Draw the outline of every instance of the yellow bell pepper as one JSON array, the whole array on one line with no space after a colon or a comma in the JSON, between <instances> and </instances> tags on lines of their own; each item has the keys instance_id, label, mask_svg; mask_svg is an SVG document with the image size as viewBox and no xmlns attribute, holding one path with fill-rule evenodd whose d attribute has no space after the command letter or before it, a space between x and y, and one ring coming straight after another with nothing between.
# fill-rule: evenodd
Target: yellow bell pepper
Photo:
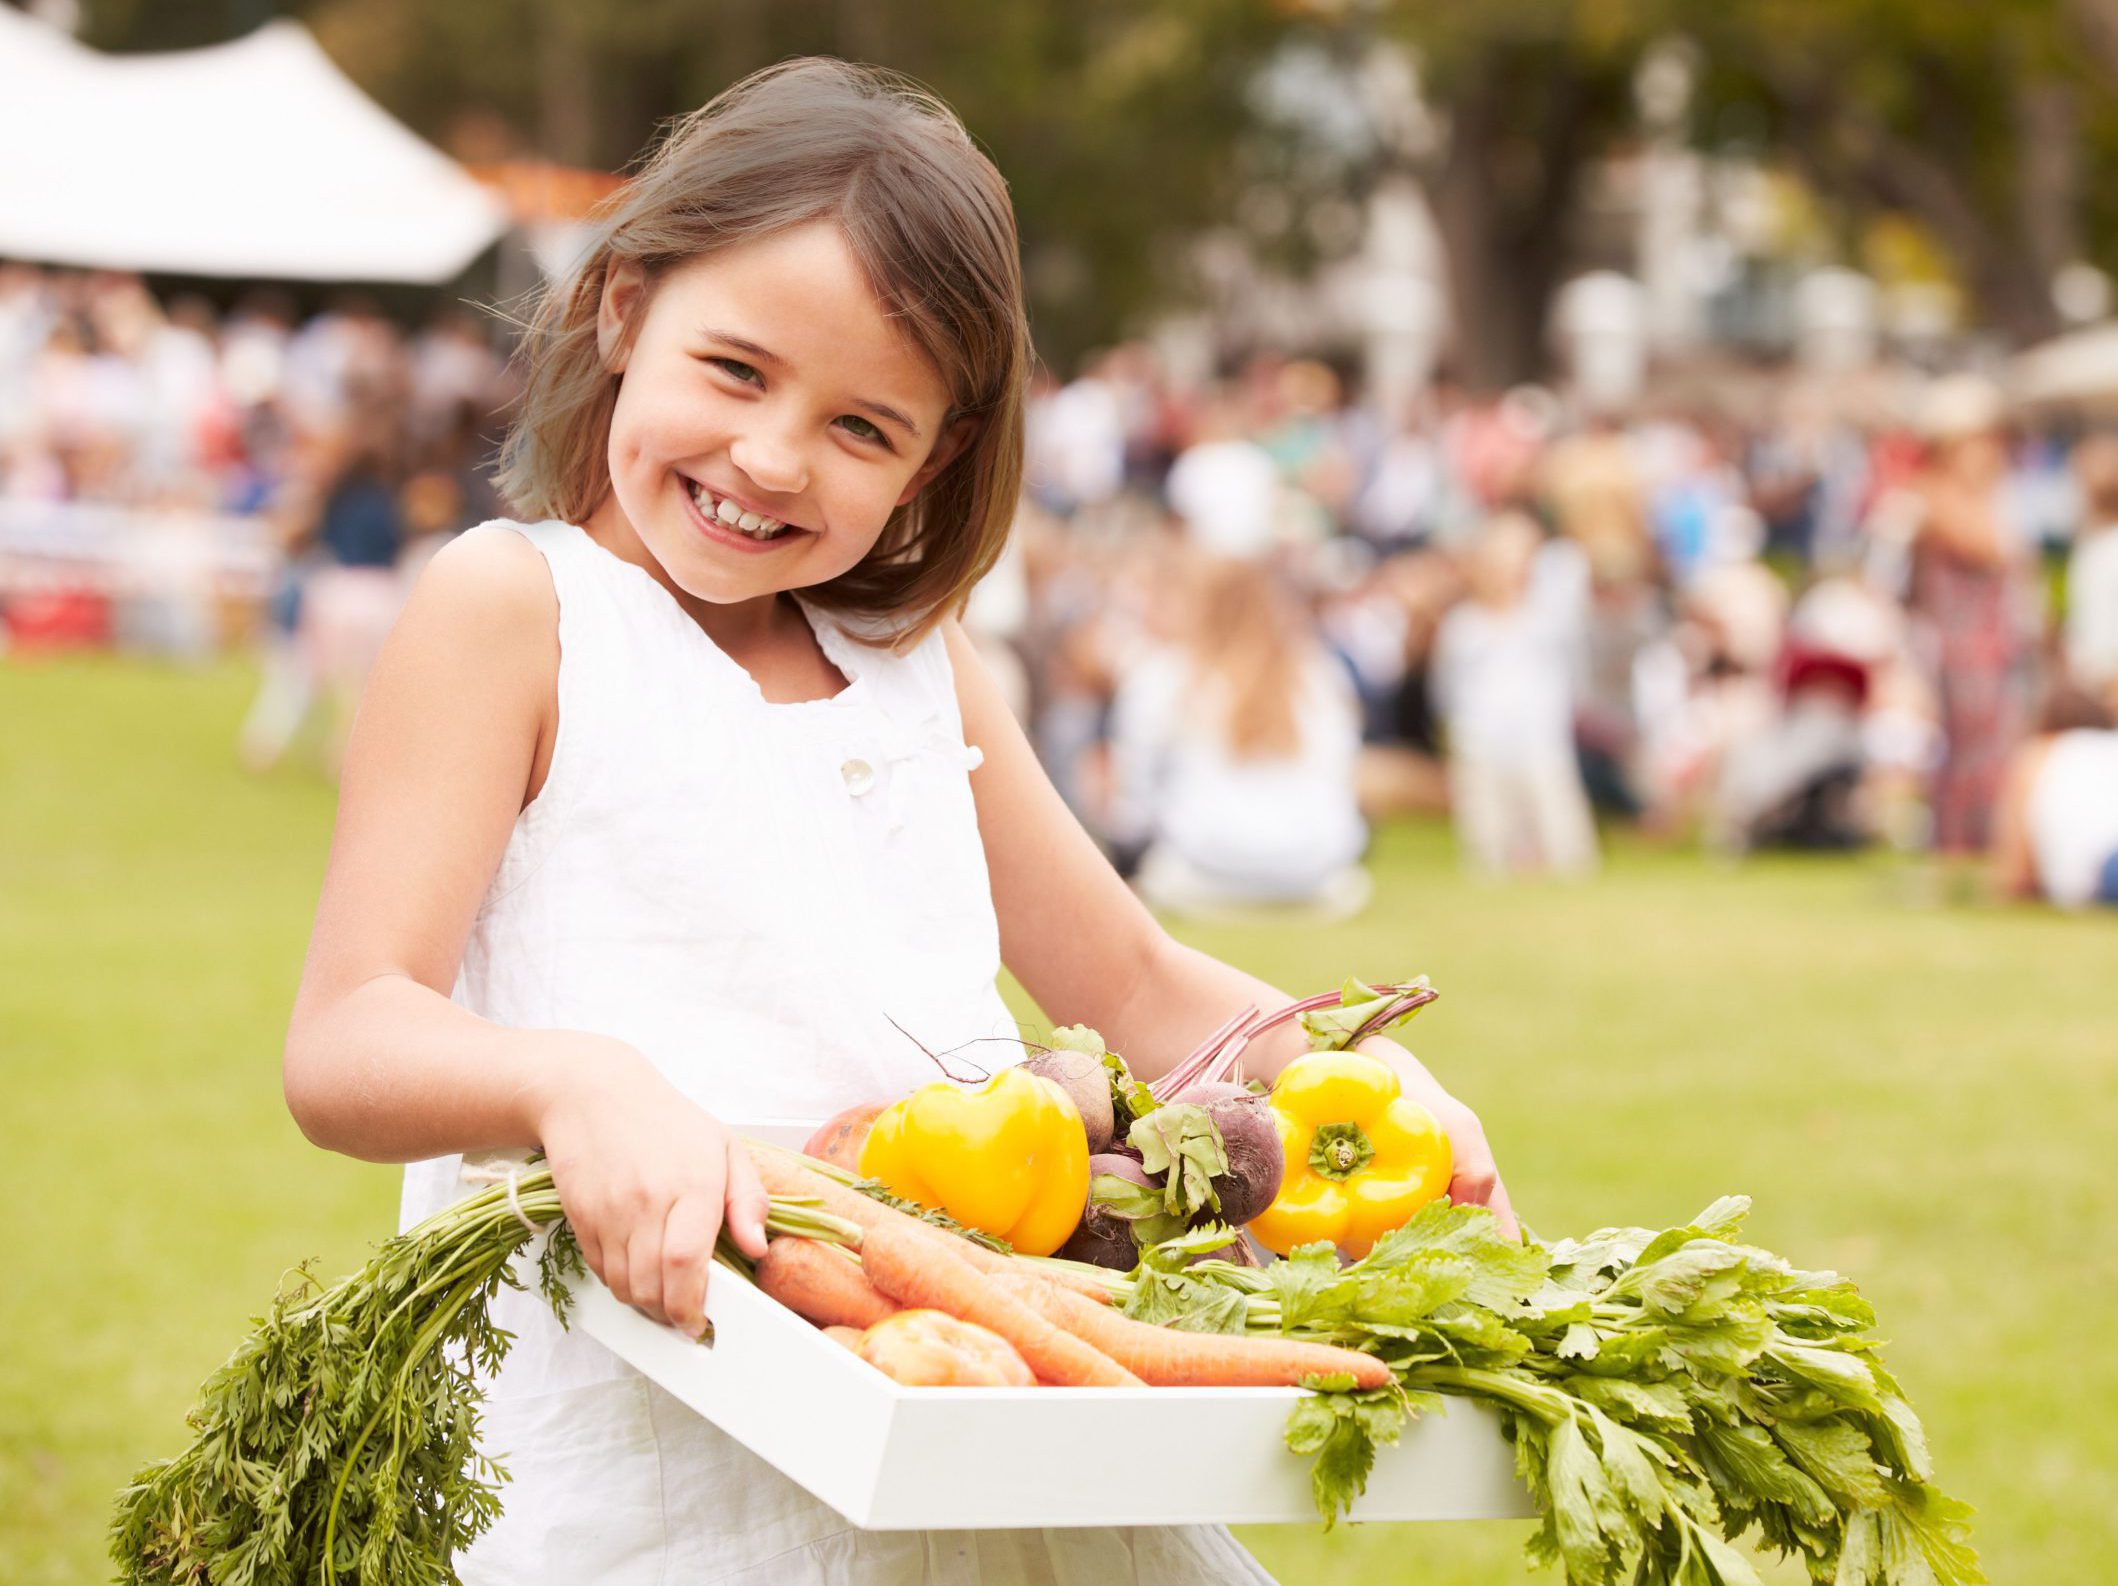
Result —
<instances>
[{"instance_id":1,"label":"yellow bell pepper","mask_svg":"<svg viewBox=\"0 0 2118 1586\"><path fill-rule=\"evenodd\" d=\"M1375 1058L1348 1051L1314 1051L1288 1064L1274 1084L1268 1102L1278 1127L1286 1165L1280 1191L1266 1211L1247 1225L1251 1235L1281 1256L1306 1243L1326 1241L1357 1257L1368 1253L1378 1238L1408 1221L1421 1207L1445 1194L1453 1174L1453 1154L1447 1136L1428 1109L1402 1095L1397 1072Z\"/></svg>"},{"instance_id":2,"label":"yellow bell pepper","mask_svg":"<svg viewBox=\"0 0 2118 1586\"><path fill-rule=\"evenodd\" d=\"M1057 1250L1073 1232L1086 1205L1089 1177L1086 1135L1079 1113L1063 1089L1049 1079L1008 1067L974 1090L937 1080L892 1105L877 1117L860 1151L859 1170L896 1194L944 1212L962 1224L1004 1239L1018 1252L1042 1256Z\"/></svg>"}]
</instances>

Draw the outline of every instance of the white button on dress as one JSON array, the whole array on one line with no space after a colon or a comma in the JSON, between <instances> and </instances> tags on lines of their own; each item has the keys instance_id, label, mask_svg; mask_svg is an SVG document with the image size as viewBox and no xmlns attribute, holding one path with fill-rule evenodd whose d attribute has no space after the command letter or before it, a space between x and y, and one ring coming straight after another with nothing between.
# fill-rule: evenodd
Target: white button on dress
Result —
<instances>
[{"instance_id":1,"label":"white button on dress","mask_svg":"<svg viewBox=\"0 0 2118 1586\"><path fill-rule=\"evenodd\" d=\"M865 760L858 758L848 758L840 767L840 775L848 792L856 797L867 792L874 785L875 775L873 767Z\"/></svg>"}]
</instances>

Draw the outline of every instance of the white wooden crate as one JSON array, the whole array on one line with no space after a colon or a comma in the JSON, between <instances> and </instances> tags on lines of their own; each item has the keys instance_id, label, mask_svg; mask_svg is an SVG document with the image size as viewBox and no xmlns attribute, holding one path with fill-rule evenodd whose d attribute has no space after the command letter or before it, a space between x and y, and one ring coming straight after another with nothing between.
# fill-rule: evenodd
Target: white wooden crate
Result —
<instances>
[{"instance_id":1,"label":"white wooden crate","mask_svg":"<svg viewBox=\"0 0 2118 1586\"><path fill-rule=\"evenodd\" d=\"M711 1344L696 1342L624 1306L591 1276L576 1284L573 1323L852 1522L878 1530L1219 1523L1314 1523L1308 1459L1287 1450L1282 1433L1299 1389L1061 1389L909 1388L896 1383L731 1272L716 1269L708 1287ZM1399 1444L1382 1450L1353 1520L1402 1521L1523 1517L1535 1514L1495 1415L1479 1405L1453 1401L1408 1425ZM774 1122L743 1128L753 1138L798 1145L808 1126ZM1141 1461L1158 1448L1212 1451L1209 1458L1155 1460L1144 1478Z\"/></svg>"}]
</instances>

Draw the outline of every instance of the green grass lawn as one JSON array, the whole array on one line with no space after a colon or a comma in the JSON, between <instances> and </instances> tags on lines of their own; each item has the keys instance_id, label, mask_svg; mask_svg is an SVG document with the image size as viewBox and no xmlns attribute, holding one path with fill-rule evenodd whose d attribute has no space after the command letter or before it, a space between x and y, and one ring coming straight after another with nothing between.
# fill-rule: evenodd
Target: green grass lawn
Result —
<instances>
[{"instance_id":1,"label":"green grass lawn","mask_svg":"<svg viewBox=\"0 0 2118 1586\"><path fill-rule=\"evenodd\" d=\"M1445 997L1413 1030L1422 1056L1483 1113L1525 1220L1551 1235L1611 1222L1672 1223L1725 1190L1756 1196L1753 1236L1803 1264L1850 1270L1880 1308L1895 1370L1928 1420L1944 1484L1981 1508L1980 1541L1995 1581L2088 1582L2105 1578L2118 1520L2118 1243L2104 1238L2118 1195L2108 1153L2118 1134L2118 922L2009 910L1923 907L1889 863L1771 861L1736 870L1624 845L1592 886L1490 889L1457 874L1445 833L1421 826L1383 834L1377 901L1361 920L1296 936L1256 927L1191 931L1192 940L1294 990L1322 989L1348 974L1431 974ZM111 1493L139 1462L178 1448L194 1386L226 1355L287 1264L309 1255L338 1273L392 1224L395 1173L316 1153L280 1106L277 1055L329 835L331 790L301 769L252 780L235 770L230 746L251 678L235 665L194 672L72 661L0 663L0 1057L11 1105L1 1158L12 1261L0 1311L0 1580L15 1586L107 1579L101 1539ZM1467 1586L1524 1579L1520 1524L1249 1530L1243 1538L1289 1586L1325 1581Z\"/></svg>"}]
</instances>

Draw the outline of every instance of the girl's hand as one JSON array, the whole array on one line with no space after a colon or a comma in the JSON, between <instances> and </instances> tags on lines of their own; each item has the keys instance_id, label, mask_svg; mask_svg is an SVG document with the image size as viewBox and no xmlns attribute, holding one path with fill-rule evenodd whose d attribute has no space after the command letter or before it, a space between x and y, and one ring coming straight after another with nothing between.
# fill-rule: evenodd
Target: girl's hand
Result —
<instances>
[{"instance_id":1,"label":"girl's hand","mask_svg":"<svg viewBox=\"0 0 2118 1586\"><path fill-rule=\"evenodd\" d=\"M1374 1038L1361 1042L1358 1049L1389 1064L1399 1074L1404 1094L1429 1109L1448 1137L1455 1162L1448 1197L1458 1204L1483 1205L1493 1211L1509 1237L1520 1238L1520 1229L1479 1118L1466 1106L1448 1093L1409 1051L1389 1039Z\"/></svg>"},{"instance_id":2,"label":"girl's hand","mask_svg":"<svg viewBox=\"0 0 2118 1586\"><path fill-rule=\"evenodd\" d=\"M746 1150L724 1125L675 1089L635 1049L613 1040L583 1035L558 1054L550 1089L537 1108L538 1134L558 1192L587 1264L618 1299L695 1337L704 1332L707 1268L724 1221L739 1247L754 1258L765 1254L768 1198Z\"/></svg>"}]
</instances>

